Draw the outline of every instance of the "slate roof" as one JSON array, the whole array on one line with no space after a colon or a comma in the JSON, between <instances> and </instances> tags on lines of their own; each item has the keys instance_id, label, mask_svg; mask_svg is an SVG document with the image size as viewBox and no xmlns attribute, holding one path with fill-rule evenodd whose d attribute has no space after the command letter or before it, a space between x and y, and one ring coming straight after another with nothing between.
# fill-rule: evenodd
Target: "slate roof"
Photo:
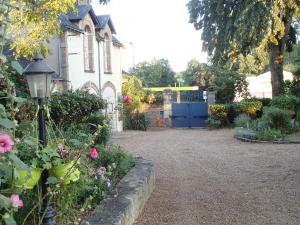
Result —
<instances>
[{"instance_id":1,"label":"slate roof","mask_svg":"<svg viewBox=\"0 0 300 225\"><path fill-rule=\"evenodd\" d=\"M98 28L103 29L104 29L107 24L110 28L112 33L115 34L116 34L116 30L112 22L110 15L101 15L97 16L97 18L99 22Z\"/></svg>"},{"instance_id":2,"label":"slate roof","mask_svg":"<svg viewBox=\"0 0 300 225\"><path fill-rule=\"evenodd\" d=\"M95 26L99 25L99 22L95 13L91 5L90 4L87 4L83 5L77 5L75 11L70 12L68 15L69 20L72 22L78 21L84 19L85 16L89 13L95 25Z\"/></svg>"},{"instance_id":3,"label":"slate roof","mask_svg":"<svg viewBox=\"0 0 300 225\"><path fill-rule=\"evenodd\" d=\"M84 33L84 31L76 25L71 23L67 15L63 15L59 16L59 18L61 22L62 29L65 30L69 29L75 31L75 32Z\"/></svg>"},{"instance_id":4,"label":"slate roof","mask_svg":"<svg viewBox=\"0 0 300 225\"><path fill-rule=\"evenodd\" d=\"M112 41L115 46L120 47L124 47L124 45L113 35L112 37Z\"/></svg>"}]
</instances>

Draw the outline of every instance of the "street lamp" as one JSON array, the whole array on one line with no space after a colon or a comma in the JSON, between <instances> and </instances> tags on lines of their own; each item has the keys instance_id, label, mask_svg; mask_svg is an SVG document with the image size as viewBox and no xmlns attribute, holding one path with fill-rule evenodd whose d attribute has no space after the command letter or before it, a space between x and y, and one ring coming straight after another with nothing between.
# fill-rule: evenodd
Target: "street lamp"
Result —
<instances>
[{"instance_id":1,"label":"street lamp","mask_svg":"<svg viewBox=\"0 0 300 225\"><path fill-rule=\"evenodd\" d=\"M52 69L44 62L42 57L38 53L33 60L25 69L23 73L26 77L30 92L31 97L37 101L39 106L38 117L39 142L43 147L47 146L46 126L45 119L45 113L44 102L47 101L50 93L50 87L52 75L55 71ZM42 206L40 210L40 214L42 215L42 225L55 225L56 223L54 219L55 212L50 203L47 191L48 186L46 183L49 175L47 170L44 170L42 176L41 183L42 181L42 193L43 199Z\"/></svg>"}]
</instances>

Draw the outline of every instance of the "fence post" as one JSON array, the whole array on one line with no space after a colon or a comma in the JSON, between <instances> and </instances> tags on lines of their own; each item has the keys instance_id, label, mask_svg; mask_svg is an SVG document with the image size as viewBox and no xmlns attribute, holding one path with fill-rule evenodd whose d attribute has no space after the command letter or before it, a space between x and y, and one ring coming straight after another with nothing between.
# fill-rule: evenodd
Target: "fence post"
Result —
<instances>
[{"instance_id":1,"label":"fence post","mask_svg":"<svg viewBox=\"0 0 300 225\"><path fill-rule=\"evenodd\" d=\"M172 90L170 89L165 89L163 93L163 101L164 117L164 121L167 126L171 126L171 122L172 106Z\"/></svg>"},{"instance_id":2,"label":"fence post","mask_svg":"<svg viewBox=\"0 0 300 225\"><path fill-rule=\"evenodd\" d=\"M207 100L208 105L214 105L215 103L215 92L208 91Z\"/></svg>"},{"instance_id":3,"label":"fence post","mask_svg":"<svg viewBox=\"0 0 300 225\"><path fill-rule=\"evenodd\" d=\"M180 98L180 91L177 91L176 94L177 99L177 103L180 103L181 99Z\"/></svg>"}]
</instances>

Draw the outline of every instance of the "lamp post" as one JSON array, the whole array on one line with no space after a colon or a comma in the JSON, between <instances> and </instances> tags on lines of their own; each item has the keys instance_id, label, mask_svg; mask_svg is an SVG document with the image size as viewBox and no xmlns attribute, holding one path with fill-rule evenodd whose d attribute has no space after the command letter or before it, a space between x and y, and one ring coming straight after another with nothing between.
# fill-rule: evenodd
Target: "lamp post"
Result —
<instances>
[{"instance_id":1,"label":"lamp post","mask_svg":"<svg viewBox=\"0 0 300 225\"><path fill-rule=\"evenodd\" d=\"M45 121L45 113L44 102L47 101L50 93L50 84L52 79L52 75L55 71L53 70L44 62L42 57L38 53L33 60L25 69L23 73L26 77L30 92L31 97L37 101L39 106L38 117L39 142L43 147L47 146L46 124ZM54 219L55 212L50 203L47 191L48 187L46 183L49 175L47 170L43 171L41 182L42 184L42 192L43 200L42 205L40 209L40 213L42 218L42 225L55 225L56 223Z\"/></svg>"}]
</instances>

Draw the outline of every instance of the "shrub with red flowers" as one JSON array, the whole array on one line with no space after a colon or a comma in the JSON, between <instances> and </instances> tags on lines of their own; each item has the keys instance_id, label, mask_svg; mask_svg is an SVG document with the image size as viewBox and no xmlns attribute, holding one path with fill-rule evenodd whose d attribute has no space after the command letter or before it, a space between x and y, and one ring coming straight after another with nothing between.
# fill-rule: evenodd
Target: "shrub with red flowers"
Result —
<instances>
[{"instance_id":1,"label":"shrub with red flowers","mask_svg":"<svg viewBox=\"0 0 300 225\"><path fill-rule=\"evenodd\" d=\"M123 103L130 105L132 104L132 98L130 96L126 95L122 97L123 101Z\"/></svg>"}]
</instances>

